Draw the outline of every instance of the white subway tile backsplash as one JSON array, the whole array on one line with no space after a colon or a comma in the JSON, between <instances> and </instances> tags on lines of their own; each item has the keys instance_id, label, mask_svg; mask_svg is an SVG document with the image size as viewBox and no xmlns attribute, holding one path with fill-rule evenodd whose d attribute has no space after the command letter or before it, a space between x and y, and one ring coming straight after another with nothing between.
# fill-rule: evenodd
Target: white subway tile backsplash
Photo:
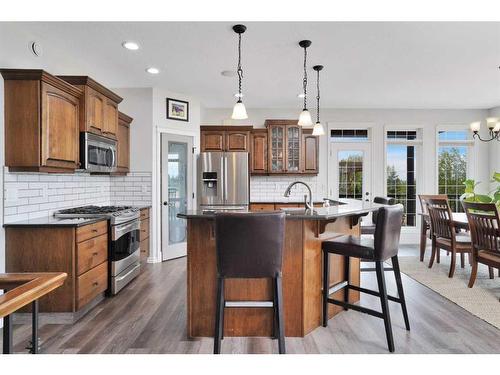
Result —
<instances>
[{"instance_id":1,"label":"white subway tile backsplash","mask_svg":"<svg viewBox=\"0 0 500 375\"><path fill-rule=\"evenodd\" d=\"M62 209L85 205L150 205L152 200L152 177L150 172L133 172L126 176L119 176L91 175L86 173L66 174L20 173L9 173L8 168L4 168L4 222L11 222L53 215L54 211Z\"/></svg>"}]
</instances>

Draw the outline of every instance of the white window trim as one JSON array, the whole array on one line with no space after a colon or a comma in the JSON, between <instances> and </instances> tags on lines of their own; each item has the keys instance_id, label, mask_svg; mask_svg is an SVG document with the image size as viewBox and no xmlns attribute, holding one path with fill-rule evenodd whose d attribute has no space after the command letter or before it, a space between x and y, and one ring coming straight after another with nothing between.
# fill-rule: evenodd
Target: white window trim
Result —
<instances>
[{"instance_id":1,"label":"white window trim","mask_svg":"<svg viewBox=\"0 0 500 375\"><path fill-rule=\"evenodd\" d=\"M439 191L439 158L439 146L451 146L456 145L461 146L466 145L468 146L467 155L467 179L477 179L476 172L478 169L476 164L478 159L477 154L477 149L473 138L465 140L458 140L454 141L450 140L439 141L439 131L466 130L470 137L469 125L465 124L448 124L446 125L440 125L436 126L435 137L435 158L436 162L435 169L435 181L434 183L436 195Z\"/></svg>"},{"instance_id":2,"label":"white window trim","mask_svg":"<svg viewBox=\"0 0 500 375\"><path fill-rule=\"evenodd\" d=\"M416 189L417 200L421 190L423 182L422 167L423 134L425 126L421 125L404 124L400 125L392 124L388 124L384 126L383 138L384 140L384 173L383 171L384 180L383 184L384 188L384 195L387 196L387 144L398 144L415 145L417 153L416 184L417 184ZM387 139L387 132L390 131L408 131L413 130L417 131L417 137L421 137L414 140L409 140ZM402 233L415 233L419 232L420 224L420 215L418 215L419 209L417 201L416 212L416 226L402 226Z\"/></svg>"}]
</instances>

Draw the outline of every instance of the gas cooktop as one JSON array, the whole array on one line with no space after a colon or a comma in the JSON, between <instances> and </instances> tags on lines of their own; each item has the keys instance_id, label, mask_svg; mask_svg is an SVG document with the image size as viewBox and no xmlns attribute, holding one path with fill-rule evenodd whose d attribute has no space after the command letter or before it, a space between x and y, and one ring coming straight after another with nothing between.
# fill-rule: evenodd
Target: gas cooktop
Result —
<instances>
[{"instance_id":1,"label":"gas cooktop","mask_svg":"<svg viewBox=\"0 0 500 375\"><path fill-rule=\"evenodd\" d=\"M89 205L56 211L54 214L55 217L63 218L108 217L110 220L110 224L116 224L140 218L140 213L138 208L130 206L99 206Z\"/></svg>"},{"instance_id":2,"label":"gas cooktop","mask_svg":"<svg viewBox=\"0 0 500 375\"><path fill-rule=\"evenodd\" d=\"M130 206L98 206L90 205L88 206L84 206L67 209L57 211L58 214L101 214L112 213L127 210L134 209Z\"/></svg>"}]
</instances>

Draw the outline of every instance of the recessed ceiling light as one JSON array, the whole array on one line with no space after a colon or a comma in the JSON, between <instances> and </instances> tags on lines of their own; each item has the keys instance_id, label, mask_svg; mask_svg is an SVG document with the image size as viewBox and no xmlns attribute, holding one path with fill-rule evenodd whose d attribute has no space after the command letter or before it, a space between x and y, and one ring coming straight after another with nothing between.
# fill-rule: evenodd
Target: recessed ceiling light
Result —
<instances>
[{"instance_id":1,"label":"recessed ceiling light","mask_svg":"<svg viewBox=\"0 0 500 375\"><path fill-rule=\"evenodd\" d=\"M297 95L297 97L303 99L305 96L305 94L303 93L301 93Z\"/></svg>"},{"instance_id":2,"label":"recessed ceiling light","mask_svg":"<svg viewBox=\"0 0 500 375\"><path fill-rule=\"evenodd\" d=\"M232 70L225 70L221 72L221 75L227 77L232 77L236 76L237 72Z\"/></svg>"},{"instance_id":3,"label":"recessed ceiling light","mask_svg":"<svg viewBox=\"0 0 500 375\"><path fill-rule=\"evenodd\" d=\"M146 69L146 73L147 72L151 74L157 74L159 73L159 69L158 69L154 67L150 67Z\"/></svg>"},{"instance_id":4,"label":"recessed ceiling light","mask_svg":"<svg viewBox=\"0 0 500 375\"><path fill-rule=\"evenodd\" d=\"M129 50L137 50L139 49L139 45L137 43L130 41L126 41L122 43L122 45L123 47Z\"/></svg>"}]
</instances>

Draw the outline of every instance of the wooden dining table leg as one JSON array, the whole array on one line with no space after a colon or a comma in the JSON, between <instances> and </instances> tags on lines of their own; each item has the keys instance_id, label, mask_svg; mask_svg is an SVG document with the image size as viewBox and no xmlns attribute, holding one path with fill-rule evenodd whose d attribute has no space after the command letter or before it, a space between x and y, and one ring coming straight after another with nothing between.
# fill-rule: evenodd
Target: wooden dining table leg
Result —
<instances>
[{"instance_id":1,"label":"wooden dining table leg","mask_svg":"<svg viewBox=\"0 0 500 375\"><path fill-rule=\"evenodd\" d=\"M465 266L465 255L462 251L460 254L461 266L461 268L464 268Z\"/></svg>"},{"instance_id":2,"label":"wooden dining table leg","mask_svg":"<svg viewBox=\"0 0 500 375\"><path fill-rule=\"evenodd\" d=\"M424 219L421 220L421 225L420 244L420 261L423 262L425 254L426 247L427 233L427 225Z\"/></svg>"}]
</instances>

